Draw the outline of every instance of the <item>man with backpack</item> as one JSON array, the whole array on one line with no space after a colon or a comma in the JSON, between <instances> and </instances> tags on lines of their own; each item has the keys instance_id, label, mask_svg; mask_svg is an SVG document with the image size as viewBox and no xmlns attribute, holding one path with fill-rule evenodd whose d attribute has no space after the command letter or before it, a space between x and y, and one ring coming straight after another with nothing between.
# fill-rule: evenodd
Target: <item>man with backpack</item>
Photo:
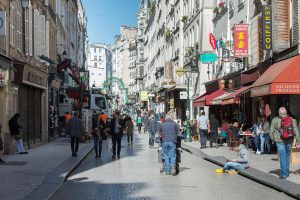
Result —
<instances>
[{"instance_id":1,"label":"man with backpack","mask_svg":"<svg viewBox=\"0 0 300 200\"><path fill-rule=\"evenodd\" d=\"M274 118L273 119L271 123L270 132L270 137L276 144L280 159L280 164L281 170L280 179L285 179L289 176L290 162L291 149L294 141L295 136L296 138L296 147L300 149L300 138L296 122L296 120L291 117L287 115L287 111L285 107L281 107L279 110L279 116Z\"/></svg>"}]
</instances>

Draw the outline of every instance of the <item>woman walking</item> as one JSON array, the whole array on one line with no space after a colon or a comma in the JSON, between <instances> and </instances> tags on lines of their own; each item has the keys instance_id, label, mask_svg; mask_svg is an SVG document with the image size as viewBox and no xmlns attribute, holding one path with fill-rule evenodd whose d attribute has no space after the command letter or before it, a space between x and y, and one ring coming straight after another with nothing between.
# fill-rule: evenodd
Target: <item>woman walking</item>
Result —
<instances>
[{"instance_id":1,"label":"woman walking","mask_svg":"<svg viewBox=\"0 0 300 200\"><path fill-rule=\"evenodd\" d=\"M99 118L99 114L97 114L94 116L93 123L93 127L92 125L93 131L93 133L92 134L94 139L95 157L96 158L101 158L102 146L103 139L105 139L106 138L102 138L106 135L105 133L105 129L106 129L104 120L100 117Z\"/></svg>"},{"instance_id":2,"label":"woman walking","mask_svg":"<svg viewBox=\"0 0 300 200\"><path fill-rule=\"evenodd\" d=\"M139 114L137 118L137 123L139 135L141 132L142 123L143 121L141 115Z\"/></svg>"},{"instance_id":3,"label":"woman walking","mask_svg":"<svg viewBox=\"0 0 300 200\"><path fill-rule=\"evenodd\" d=\"M127 135L128 145L133 145L133 138L134 126L132 120L130 116L128 116L126 121L125 124Z\"/></svg>"},{"instance_id":4,"label":"woman walking","mask_svg":"<svg viewBox=\"0 0 300 200\"><path fill-rule=\"evenodd\" d=\"M27 154L29 153L25 151L23 143L23 137L21 131L22 127L19 124L18 120L21 114L17 113L9 120L9 127L11 134L12 135L16 142L17 153L20 154Z\"/></svg>"}]
</instances>

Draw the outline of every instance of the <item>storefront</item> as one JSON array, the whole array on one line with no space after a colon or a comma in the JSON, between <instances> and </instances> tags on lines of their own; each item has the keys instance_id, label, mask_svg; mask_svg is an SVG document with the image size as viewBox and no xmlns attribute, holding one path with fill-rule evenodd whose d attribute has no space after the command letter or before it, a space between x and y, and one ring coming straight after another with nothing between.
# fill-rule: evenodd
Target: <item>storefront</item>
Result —
<instances>
[{"instance_id":1,"label":"storefront","mask_svg":"<svg viewBox=\"0 0 300 200\"><path fill-rule=\"evenodd\" d=\"M300 64L300 57L298 54L297 56L284 60L274 64L261 76L255 82L252 86L251 92L251 96L253 99L253 111L255 111L253 117L254 119L258 116L262 114L272 117L277 115L278 109L282 106L286 107L288 111L293 116L298 119L300 118L300 109L299 105L300 95L300 70L298 69Z\"/></svg>"},{"instance_id":2,"label":"storefront","mask_svg":"<svg viewBox=\"0 0 300 200\"><path fill-rule=\"evenodd\" d=\"M48 75L46 71L46 68L42 69L42 67L34 67L33 65L22 63L14 63L14 67L18 70L15 74L15 78L14 82L19 85L18 92L18 108L20 115L20 119L19 121L22 127L24 143L30 147L31 144L42 142L47 142L48 140L47 129L48 131L48 114L47 110L48 98L47 89Z\"/></svg>"},{"instance_id":3,"label":"storefront","mask_svg":"<svg viewBox=\"0 0 300 200\"><path fill-rule=\"evenodd\" d=\"M186 98L182 98L180 94L180 92L186 91L186 87L174 86L168 90L169 95L169 102L170 108L169 108L171 111L172 109L175 114L175 116L173 116L177 119L180 119L184 121L186 120Z\"/></svg>"}]
</instances>

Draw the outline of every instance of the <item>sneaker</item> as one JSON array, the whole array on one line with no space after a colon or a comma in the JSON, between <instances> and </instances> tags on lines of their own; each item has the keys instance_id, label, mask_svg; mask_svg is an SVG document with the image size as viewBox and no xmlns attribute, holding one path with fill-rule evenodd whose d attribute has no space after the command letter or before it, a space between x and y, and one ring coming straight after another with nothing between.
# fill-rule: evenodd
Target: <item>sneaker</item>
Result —
<instances>
[{"instance_id":1,"label":"sneaker","mask_svg":"<svg viewBox=\"0 0 300 200\"><path fill-rule=\"evenodd\" d=\"M258 155L261 155L261 152L260 151L256 151L257 156Z\"/></svg>"},{"instance_id":2,"label":"sneaker","mask_svg":"<svg viewBox=\"0 0 300 200\"><path fill-rule=\"evenodd\" d=\"M112 159L115 159L116 158L114 154L112 157Z\"/></svg>"},{"instance_id":3,"label":"sneaker","mask_svg":"<svg viewBox=\"0 0 300 200\"><path fill-rule=\"evenodd\" d=\"M120 159L120 155L118 155L117 158Z\"/></svg>"},{"instance_id":4,"label":"sneaker","mask_svg":"<svg viewBox=\"0 0 300 200\"><path fill-rule=\"evenodd\" d=\"M216 174L217 173L221 174L224 173L224 169L222 168L220 168L216 170Z\"/></svg>"},{"instance_id":5,"label":"sneaker","mask_svg":"<svg viewBox=\"0 0 300 200\"><path fill-rule=\"evenodd\" d=\"M235 170L230 170L229 169L228 174L233 175L237 175L239 173Z\"/></svg>"},{"instance_id":6,"label":"sneaker","mask_svg":"<svg viewBox=\"0 0 300 200\"><path fill-rule=\"evenodd\" d=\"M286 179L286 177L284 176L279 176L279 179Z\"/></svg>"}]
</instances>

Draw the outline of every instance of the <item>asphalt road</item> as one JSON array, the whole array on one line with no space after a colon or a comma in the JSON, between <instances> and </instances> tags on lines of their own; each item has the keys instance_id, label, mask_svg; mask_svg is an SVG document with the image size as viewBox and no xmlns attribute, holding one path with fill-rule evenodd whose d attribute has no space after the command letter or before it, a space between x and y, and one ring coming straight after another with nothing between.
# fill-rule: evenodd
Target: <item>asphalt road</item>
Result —
<instances>
[{"instance_id":1,"label":"asphalt road","mask_svg":"<svg viewBox=\"0 0 300 200\"><path fill-rule=\"evenodd\" d=\"M277 191L264 186L238 175L216 174L214 170L219 167L185 152L182 155L182 162L180 166L180 173L176 176L167 176L159 173L159 164L157 160L157 149L149 149L147 143L148 139L148 135L137 135L136 133L134 146L127 146L127 141L125 136L120 160L111 160L110 142L104 144L102 156L101 160L94 158L94 151L89 155L73 173L62 187L57 190L51 198L51 200L92 200L107 199L118 200L133 199L186 200L197 200L201 199L210 200L257 200L261 199L268 200L278 200L293 199Z\"/></svg>"}]
</instances>

